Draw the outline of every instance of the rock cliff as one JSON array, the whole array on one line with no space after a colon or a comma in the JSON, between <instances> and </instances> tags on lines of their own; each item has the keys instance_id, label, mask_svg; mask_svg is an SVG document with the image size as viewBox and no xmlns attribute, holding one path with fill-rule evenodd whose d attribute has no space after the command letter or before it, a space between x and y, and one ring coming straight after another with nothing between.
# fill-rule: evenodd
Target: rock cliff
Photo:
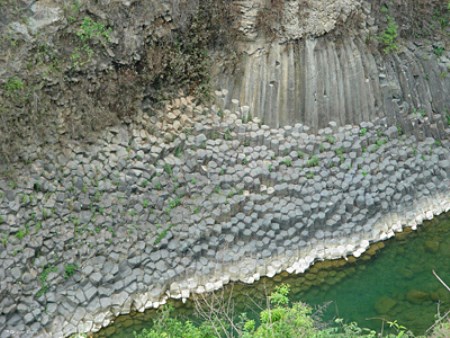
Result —
<instances>
[{"instance_id":1,"label":"rock cliff","mask_svg":"<svg viewBox=\"0 0 450 338\"><path fill-rule=\"evenodd\" d=\"M349 255L360 256L371 242L387 239L406 226L417 227L424 220L450 210L449 25L447 1L279 0L266 1L168 0L30 1L2 0L0 20L0 337L61 337L100 330L121 314L157 307L170 298L187 298L193 293L209 292L235 280L249 282L284 271L300 274L318 259L331 259Z\"/></svg>"},{"instance_id":2,"label":"rock cliff","mask_svg":"<svg viewBox=\"0 0 450 338\"><path fill-rule=\"evenodd\" d=\"M239 45L242 56L239 72L228 74L218 67L217 86L228 90L226 104L237 98L242 105L248 105L252 113L261 118L263 122L273 126L280 126L295 122L302 122L315 129L326 126L329 121L335 121L341 125L348 123L357 123L387 116L391 124L395 124L405 115L422 109L431 120L434 114L446 114L450 103L450 79L447 75L450 66L448 54L437 52L448 46L448 26L443 33L445 39L439 42L432 39L428 41L409 34L400 37L412 18L405 18L406 4L390 2L380 3L364 1L240 1L241 19L238 23L238 30L241 34L242 41ZM398 36L390 42L393 51L380 51L382 38L387 25L392 27L403 20L403 26L398 27ZM431 2L439 9L439 1ZM439 21L439 15L435 13L434 20Z\"/></svg>"},{"instance_id":3,"label":"rock cliff","mask_svg":"<svg viewBox=\"0 0 450 338\"><path fill-rule=\"evenodd\" d=\"M275 127L300 122L316 130L334 120L340 125L387 117L390 124L405 124L404 118L416 113L438 124L447 119L449 102L449 14L447 0L424 1L384 0L377 1L347 0L324 1L312 0L254 0L234 1L212 0L203 1L185 0L103 0L94 3L82 0L70 3L58 1L6 0L2 3L0 54L0 87L2 122L0 129L0 154L2 161L32 160L47 144L57 144L66 140L88 138L103 128L134 117L141 110L152 115L159 102L177 96L180 91L205 99L211 98L210 91L226 89L228 93L223 99L223 108L231 108L238 100L240 106L249 106L251 115L260 117L262 122Z\"/></svg>"}]
</instances>

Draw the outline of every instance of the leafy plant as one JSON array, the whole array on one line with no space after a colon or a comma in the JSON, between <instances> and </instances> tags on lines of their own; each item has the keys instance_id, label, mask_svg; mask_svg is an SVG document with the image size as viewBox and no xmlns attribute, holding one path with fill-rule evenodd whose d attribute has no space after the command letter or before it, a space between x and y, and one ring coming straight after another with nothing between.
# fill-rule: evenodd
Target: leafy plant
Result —
<instances>
[{"instance_id":1,"label":"leafy plant","mask_svg":"<svg viewBox=\"0 0 450 338\"><path fill-rule=\"evenodd\" d=\"M412 114L414 114L423 118L427 115L427 113L425 109L423 108L413 108L412 110Z\"/></svg>"},{"instance_id":2,"label":"leafy plant","mask_svg":"<svg viewBox=\"0 0 450 338\"><path fill-rule=\"evenodd\" d=\"M396 333L379 334L373 330L359 327L355 322L347 323L341 318L335 319L332 326L326 325L321 321L317 313L312 313L312 308L305 304L298 302L291 304L289 300L289 286L284 284L277 287L268 298L267 306L259 311L259 320L249 319L245 313L241 314L237 319L233 319L226 310L218 309L207 302L207 313L199 312L204 319L201 323L181 320L175 317L173 305L163 308L158 316L154 318L151 329L145 329L139 333L134 333L134 338L176 338L180 337L189 338L234 337L247 338L295 338L299 337L308 338L375 338L379 337L400 338L415 337L404 326L395 321L386 322ZM450 322L442 323L434 329L433 337L447 337L450 329Z\"/></svg>"},{"instance_id":3,"label":"leafy plant","mask_svg":"<svg viewBox=\"0 0 450 338\"><path fill-rule=\"evenodd\" d=\"M224 140L228 141L232 139L231 132L228 128L225 131L223 136Z\"/></svg>"},{"instance_id":4,"label":"leafy plant","mask_svg":"<svg viewBox=\"0 0 450 338\"><path fill-rule=\"evenodd\" d=\"M76 33L82 42L90 42L93 38L97 38L104 37L108 42L110 39L110 35L112 31L111 28L107 28L101 23L97 22L93 20L89 17L85 17Z\"/></svg>"},{"instance_id":5,"label":"leafy plant","mask_svg":"<svg viewBox=\"0 0 450 338\"><path fill-rule=\"evenodd\" d=\"M331 144L334 144L336 142L336 138L332 135L327 135L326 138L327 142Z\"/></svg>"},{"instance_id":6,"label":"leafy plant","mask_svg":"<svg viewBox=\"0 0 450 338\"><path fill-rule=\"evenodd\" d=\"M387 144L388 141L387 138L379 138L381 139L377 139L376 144L376 149L379 149L382 145Z\"/></svg>"},{"instance_id":7,"label":"leafy plant","mask_svg":"<svg viewBox=\"0 0 450 338\"><path fill-rule=\"evenodd\" d=\"M253 119L253 117L251 113L248 113L242 117L242 123L245 124L246 124L252 121Z\"/></svg>"},{"instance_id":8,"label":"leafy plant","mask_svg":"<svg viewBox=\"0 0 450 338\"><path fill-rule=\"evenodd\" d=\"M9 240L9 236L5 234L3 235L2 236L1 242L2 244L6 249Z\"/></svg>"},{"instance_id":9,"label":"leafy plant","mask_svg":"<svg viewBox=\"0 0 450 338\"><path fill-rule=\"evenodd\" d=\"M19 229L19 230L15 235L17 239L22 240L29 232L27 228L23 229Z\"/></svg>"},{"instance_id":10,"label":"leafy plant","mask_svg":"<svg viewBox=\"0 0 450 338\"><path fill-rule=\"evenodd\" d=\"M318 166L319 162L319 158L318 157L314 155L315 156L313 156L308 160L306 164L308 168L309 167L313 167Z\"/></svg>"},{"instance_id":11,"label":"leafy plant","mask_svg":"<svg viewBox=\"0 0 450 338\"><path fill-rule=\"evenodd\" d=\"M284 166L291 167L292 165L292 160L290 158L286 158L284 159L279 163L284 165L286 165Z\"/></svg>"},{"instance_id":12,"label":"leafy plant","mask_svg":"<svg viewBox=\"0 0 450 338\"><path fill-rule=\"evenodd\" d=\"M387 26L384 31L380 34L378 38L384 47L383 48L383 52L386 54L397 52L399 48L398 47L397 43L398 33L398 26L394 18L388 15L387 16Z\"/></svg>"},{"instance_id":13,"label":"leafy plant","mask_svg":"<svg viewBox=\"0 0 450 338\"><path fill-rule=\"evenodd\" d=\"M298 154L299 159L302 159L306 156L305 153L304 153L301 151L297 151L297 156Z\"/></svg>"},{"instance_id":14,"label":"leafy plant","mask_svg":"<svg viewBox=\"0 0 450 338\"><path fill-rule=\"evenodd\" d=\"M150 201L148 199L144 199L142 204L143 208L146 208L144 209L148 208Z\"/></svg>"},{"instance_id":15,"label":"leafy plant","mask_svg":"<svg viewBox=\"0 0 450 338\"><path fill-rule=\"evenodd\" d=\"M79 269L77 265L72 263L71 263L64 265L64 278L67 279L73 276L78 269Z\"/></svg>"},{"instance_id":16,"label":"leafy plant","mask_svg":"<svg viewBox=\"0 0 450 338\"><path fill-rule=\"evenodd\" d=\"M172 165L171 165L167 163L165 163L163 167L164 172L165 172L170 176L174 175L173 174L173 169Z\"/></svg>"},{"instance_id":17,"label":"leafy plant","mask_svg":"<svg viewBox=\"0 0 450 338\"><path fill-rule=\"evenodd\" d=\"M175 318L173 314L174 308L170 305L163 308L160 313L158 318L153 320L153 324L151 329L145 329L139 333L134 333L134 338L175 338L179 337L188 338L211 338L217 336L215 330L210 324L205 322L199 326L197 326L190 321L181 321Z\"/></svg>"},{"instance_id":18,"label":"leafy plant","mask_svg":"<svg viewBox=\"0 0 450 338\"><path fill-rule=\"evenodd\" d=\"M181 205L181 199L178 197L175 198L171 200L170 200L168 204L170 209L173 209L178 206Z\"/></svg>"},{"instance_id":19,"label":"leafy plant","mask_svg":"<svg viewBox=\"0 0 450 338\"><path fill-rule=\"evenodd\" d=\"M78 29L75 33L81 42L81 46L75 47L70 56L71 62L74 67L80 67L89 62L90 62L94 54L94 50L90 47L94 40L105 39L108 43L110 40L110 35L112 31L109 27L108 30L103 24L95 21L89 17L85 17L82 21Z\"/></svg>"},{"instance_id":20,"label":"leafy plant","mask_svg":"<svg viewBox=\"0 0 450 338\"><path fill-rule=\"evenodd\" d=\"M171 224L166 228L160 233L159 233L154 242L154 245L156 245L160 243L167 235L170 230L173 226L173 224Z\"/></svg>"},{"instance_id":21,"label":"leafy plant","mask_svg":"<svg viewBox=\"0 0 450 338\"><path fill-rule=\"evenodd\" d=\"M8 92L15 92L24 89L25 86L23 81L19 78L14 76L9 78L4 85L4 89Z\"/></svg>"},{"instance_id":22,"label":"leafy plant","mask_svg":"<svg viewBox=\"0 0 450 338\"><path fill-rule=\"evenodd\" d=\"M174 156L178 158L180 158L181 157L183 153L183 149L181 145L180 145L176 147L175 146L174 152Z\"/></svg>"},{"instance_id":23,"label":"leafy plant","mask_svg":"<svg viewBox=\"0 0 450 338\"><path fill-rule=\"evenodd\" d=\"M433 52L436 56L441 57L443 54L445 50L445 48L441 46L436 46L433 48Z\"/></svg>"},{"instance_id":24,"label":"leafy plant","mask_svg":"<svg viewBox=\"0 0 450 338\"><path fill-rule=\"evenodd\" d=\"M338 156L340 160L341 165L343 163L345 159L344 154L344 150L342 147L335 150L336 157L337 156Z\"/></svg>"},{"instance_id":25,"label":"leafy plant","mask_svg":"<svg viewBox=\"0 0 450 338\"><path fill-rule=\"evenodd\" d=\"M49 287L47 283L47 279L49 274L53 272L57 272L57 268L54 266L47 266L41 273L39 277L39 281L41 285L41 287L36 294L36 296L34 297L38 298L40 297L47 292Z\"/></svg>"},{"instance_id":26,"label":"leafy plant","mask_svg":"<svg viewBox=\"0 0 450 338\"><path fill-rule=\"evenodd\" d=\"M65 5L64 6L63 8L67 17L69 22L72 23L76 21L76 18L80 12L81 9L81 5L79 0L75 0L71 6L70 7Z\"/></svg>"},{"instance_id":27,"label":"leafy plant","mask_svg":"<svg viewBox=\"0 0 450 338\"><path fill-rule=\"evenodd\" d=\"M361 128L360 131L359 135L362 137L366 135L368 130L366 129L368 128Z\"/></svg>"}]
</instances>

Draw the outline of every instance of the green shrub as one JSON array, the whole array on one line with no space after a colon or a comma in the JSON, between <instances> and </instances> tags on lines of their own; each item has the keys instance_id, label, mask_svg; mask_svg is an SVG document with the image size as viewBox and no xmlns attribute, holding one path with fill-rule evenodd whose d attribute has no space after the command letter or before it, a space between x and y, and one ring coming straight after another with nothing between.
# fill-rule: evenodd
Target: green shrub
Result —
<instances>
[{"instance_id":1,"label":"green shrub","mask_svg":"<svg viewBox=\"0 0 450 338\"><path fill-rule=\"evenodd\" d=\"M394 18L388 15L387 18L387 26L385 30L380 34L378 38L381 43L383 46L383 52L386 54L397 52L399 48L398 47L397 43L398 33L398 26Z\"/></svg>"},{"instance_id":2,"label":"green shrub","mask_svg":"<svg viewBox=\"0 0 450 338\"><path fill-rule=\"evenodd\" d=\"M305 157L305 153L304 153L301 151L297 151L297 156L298 154L299 159L303 159Z\"/></svg>"},{"instance_id":3,"label":"green shrub","mask_svg":"<svg viewBox=\"0 0 450 338\"><path fill-rule=\"evenodd\" d=\"M169 201L169 208L172 209L173 209L178 206L181 205L181 199L178 197L175 198Z\"/></svg>"},{"instance_id":4,"label":"green shrub","mask_svg":"<svg viewBox=\"0 0 450 338\"><path fill-rule=\"evenodd\" d=\"M170 176L174 175L173 174L173 170L172 165L171 165L167 163L165 164L164 164L163 168L164 172L165 172Z\"/></svg>"},{"instance_id":5,"label":"green shrub","mask_svg":"<svg viewBox=\"0 0 450 338\"><path fill-rule=\"evenodd\" d=\"M147 199L144 199L142 205L144 209L148 208L150 203L151 202Z\"/></svg>"},{"instance_id":6,"label":"green shrub","mask_svg":"<svg viewBox=\"0 0 450 338\"><path fill-rule=\"evenodd\" d=\"M9 240L9 236L5 234L4 234L1 239L1 241L2 245L6 248L8 244Z\"/></svg>"},{"instance_id":7,"label":"green shrub","mask_svg":"<svg viewBox=\"0 0 450 338\"><path fill-rule=\"evenodd\" d=\"M64 265L64 278L67 279L74 275L77 270L78 270L78 266L75 264L71 263Z\"/></svg>"},{"instance_id":8,"label":"green shrub","mask_svg":"<svg viewBox=\"0 0 450 338\"><path fill-rule=\"evenodd\" d=\"M340 160L341 165L345 160L344 151L344 149L342 147L335 150L336 157L337 156L338 156Z\"/></svg>"},{"instance_id":9,"label":"green shrub","mask_svg":"<svg viewBox=\"0 0 450 338\"><path fill-rule=\"evenodd\" d=\"M160 233L159 233L154 242L154 245L156 245L160 243L167 235L170 230L173 226L173 224L170 224L169 226Z\"/></svg>"},{"instance_id":10,"label":"green shrub","mask_svg":"<svg viewBox=\"0 0 450 338\"><path fill-rule=\"evenodd\" d=\"M440 46L437 46L433 48L433 51L436 56L441 57L443 54L445 50L445 48Z\"/></svg>"},{"instance_id":11,"label":"green shrub","mask_svg":"<svg viewBox=\"0 0 450 338\"><path fill-rule=\"evenodd\" d=\"M327 142L331 144L334 144L336 141L335 137L332 135L327 135L326 138Z\"/></svg>"},{"instance_id":12,"label":"green shrub","mask_svg":"<svg viewBox=\"0 0 450 338\"><path fill-rule=\"evenodd\" d=\"M173 308L169 306L161 311L159 318L154 320L152 329L144 329L140 334L134 333L134 338L173 338L177 337L192 338L210 338L217 337L212 327L207 322L199 326L195 326L191 321L181 321L172 317Z\"/></svg>"},{"instance_id":13,"label":"green shrub","mask_svg":"<svg viewBox=\"0 0 450 338\"><path fill-rule=\"evenodd\" d=\"M24 84L24 83L20 78L16 77L10 77L4 85L4 89L8 92L15 92L23 89L25 85Z\"/></svg>"},{"instance_id":14,"label":"green shrub","mask_svg":"<svg viewBox=\"0 0 450 338\"><path fill-rule=\"evenodd\" d=\"M39 281L41 285L41 287L36 294L35 297L38 298L43 295L47 292L49 287L47 283L47 279L49 274L52 272L57 272L57 268L54 266L47 266L42 272L39 277Z\"/></svg>"},{"instance_id":15,"label":"green shrub","mask_svg":"<svg viewBox=\"0 0 450 338\"><path fill-rule=\"evenodd\" d=\"M85 17L82 22L76 34L82 42L88 42L95 38L100 38L102 37L109 41L111 32L110 28L108 29L101 23L95 21L88 17Z\"/></svg>"},{"instance_id":16,"label":"green shrub","mask_svg":"<svg viewBox=\"0 0 450 338\"><path fill-rule=\"evenodd\" d=\"M359 328L356 323L345 324L341 318L335 321L336 327L317 328L318 324L312 317L312 308L302 303L289 304L289 285L280 285L269 297L270 306L262 310L259 315L259 321L248 319L245 314L241 314L240 321L233 321L225 314L221 317L219 312L213 312L209 319L196 326L190 321L181 321L172 315L173 308L169 307L162 310L160 316L153 320L153 327L134 334L134 338L203 338L222 337L263 338L329 338L333 337L346 338L356 337L373 338L377 337L376 331ZM398 331L399 335L391 335L388 337L408 337L403 327L395 323L392 327Z\"/></svg>"},{"instance_id":17,"label":"green shrub","mask_svg":"<svg viewBox=\"0 0 450 338\"><path fill-rule=\"evenodd\" d=\"M291 167L292 165L292 160L290 158L286 158L284 159L279 163L284 165L286 165L284 166Z\"/></svg>"},{"instance_id":18,"label":"green shrub","mask_svg":"<svg viewBox=\"0 0 450 338\"><path fill-rule=\"evenodd\" d=\"M22 240L28 233L27 229L21 229L15 234L17 235L15 235L17 239Z\"/></svg>"},{"instance_id":19,"label":"green shrub","mask_svg":"<svg viewBox=\"0 0 450 338\"><path fill-rule=\"evenodd\" d=\"M309 179L313 179L314 177L314 173L313 172L309 172L306 174L306 178Z\"/></svg>"},{"instance_id":20,"label":"green shrub","mask_svg":"<svg viewBox=\"0 0 450 338\"><path fill-rule=\"evenodd\" d=\"M307 167L313 167L318 166L319 162L319 158L316 156L312 156L307 162Z\"/></svg>"}]
</instances>

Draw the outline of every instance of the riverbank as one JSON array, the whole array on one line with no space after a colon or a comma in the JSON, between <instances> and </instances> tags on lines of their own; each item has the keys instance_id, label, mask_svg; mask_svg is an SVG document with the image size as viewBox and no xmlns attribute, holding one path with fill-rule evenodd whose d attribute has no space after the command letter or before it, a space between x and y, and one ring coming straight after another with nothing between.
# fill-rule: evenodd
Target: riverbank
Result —
<instances>
[{"instance_id":1,"label":"riverbank","mask_svg":"<svg viewBox=\"0 0 450 338\"><path fill-rule=\"evenodd\" d=\"M267 296L277 287L284 284L290 285L290 301L305 303L321 312L320 319L321 324L333 325L335 318L343 318L346 323L355 322L361 327L370 329L387 334L382 321L396 321L418 336L423 335L436 319L438 303L441 315L450 309L450 295L432 273L433 269L441 276L449 276L450 268L446 263L450 258L450 212L425 222L415 231L408 227L391 239L371 244L370 248L358 258L351 256L346 259L317 262L303 274L288 274L284 272L271 278L263 277L253 284L231 283L220 290L208 295L194 295L184 303L179 300L169 300L163 308L172 307L171 318L191 321L198 324L203 322L205 310L213 304L213 308L226 310L236 324L240 319L240 314L245 313L251 319L259 319L259 310L267 305ZM161 318L161 309L148 310L143 313L135 312L116 318L113 324L93 335L93 338L129 338L136 332L153 327L153 323Z\"/></svg>"},{"instance_id":2,"label":"riverbank","mask_svg":"<svg viewBox=\"0 0 450 338\"><path fill-rule=\"evenodd\" d=\"M433 216L450 210L450 129L443 125L429 125L426 119L416 117L414 131L385 126L385 121L340 127L333 124L315 134L309 134L309 128L299 124L278 129L271 129L252 118L247 107L234 107L235 113L215 107L197 107L187 97L168 104L161 120L142 115L127 125L106 130L90 145L69 143L47 152L47 159L32 158L33 148L29 149L31 163L15 169L15 177L0 180L0 227L3 235L0 247L0 331L4 337L61 337L80 332L98 331L120 314L157 307L171 298L188 298L191 294L216 290L231 281L253 282L263 276L273 276L282 271L297 273L305 271L314 261L362 254L371 243L391 237L405 226L416 227ZM440 135L440 139L432 139L428 135Z\"/></svg>"}]
</instances>

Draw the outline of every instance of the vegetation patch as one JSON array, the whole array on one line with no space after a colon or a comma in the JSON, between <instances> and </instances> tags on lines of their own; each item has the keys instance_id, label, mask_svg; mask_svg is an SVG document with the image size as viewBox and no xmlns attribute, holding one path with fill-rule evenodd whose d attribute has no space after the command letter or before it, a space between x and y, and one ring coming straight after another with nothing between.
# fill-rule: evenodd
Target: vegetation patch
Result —
<instances>
[{"instance_id":1,"label":"vegetation patch","mask_svg":"<svg viewBox=\"0 0 450 338\"><path fill-rule=\"evenodd\" d=\"M153 327L134 334L136 338L184 337L191 338L231 337L252 338L295 338L299 337L310 338L337 338L362 337L367 338L386 337L397 338L415 337L412 333L396 321L386 323L390 333L380 334L373 330L359 327L356 322L346 323L343 319L337 318L331 323L321 322L320 313L314 313L312 308L301 302L291 303L289 299L289 285L282 285L275 288L274 292L268 297L267 306L259 311L257 319L249 319L246 313L241 314L238 319L233 319L233 316L228 313L225 307L207 302L204 310L200 301L197 308L202 320L199 324L188 320L180 320L173 315L174 308L169 306L161 310L159 316L153 320ZM439 325L436 325L434 332L436 337L443 337L449 334L450 326L445 321Z\"/></svg>"},{"instance_id":2,"label":"vegetation patch","mask_svg":"<svg viewBox=\"0 0 450 338\"><path fill-rule=\"evenodd\" d=\"M387 26L384 30L379 36L378 39L382 45L384 54L389 54L397 52L399 49L397 42L398 36L398 25L393 17L388 15L386 18L387 20Z\"/></svg>"},{"instance_id":3,"label":"vegetation patch","mask_svg":"<svg viewBox=\"0 0 450 338\"><path fill-rule=\"evenodd\" d=\"M57 272L57 268L54 266L47 266L42 272L39 277L39 281L41 285L41 287L36 294L35 297L38 298L45 294L48 290L49 287L47 281L48 275L53 272Z\"/></svg>"}]
</instances>

